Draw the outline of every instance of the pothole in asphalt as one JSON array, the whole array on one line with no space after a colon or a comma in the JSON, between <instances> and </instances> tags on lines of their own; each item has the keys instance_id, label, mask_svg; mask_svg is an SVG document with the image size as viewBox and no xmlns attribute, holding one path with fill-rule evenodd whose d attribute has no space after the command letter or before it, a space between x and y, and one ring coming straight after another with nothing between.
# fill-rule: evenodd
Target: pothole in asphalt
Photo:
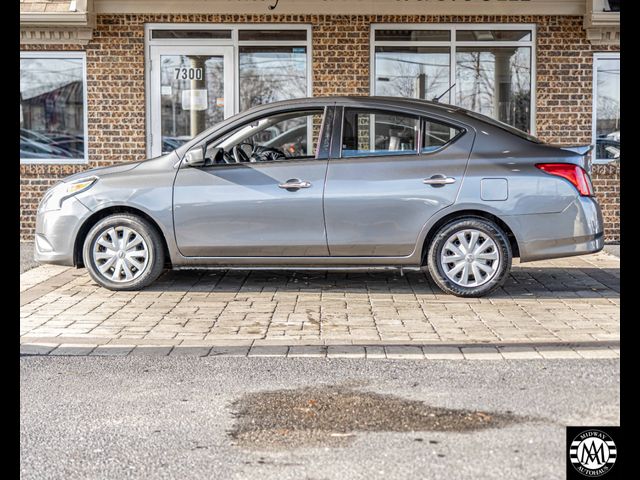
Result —
<instances>
[{"instance_id":1,"label":"pothole in asphalt","mask_svg":"<svg viewBox=\"0 0 640 480\"><path fill-rule=\"evenodd\" d=\"M320 388L316 387L251 393L245 395L231 405L236 421L234 428L229 433L235 444L244 447L264 449L279 448L296 448L302 446L342 446L353 440L358 432L465 432L491 428L498 428L528 420L512 414L434 407L420 401L404 399L393 395L359 391L344 387L331 386Z\"/></svg>"}]
</instances>

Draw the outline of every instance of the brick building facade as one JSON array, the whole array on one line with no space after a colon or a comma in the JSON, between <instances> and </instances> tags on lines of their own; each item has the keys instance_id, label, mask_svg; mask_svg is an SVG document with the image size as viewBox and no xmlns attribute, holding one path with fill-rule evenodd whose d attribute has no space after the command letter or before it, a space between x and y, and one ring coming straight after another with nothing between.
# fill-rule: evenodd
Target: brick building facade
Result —
<instances>
[{"instance_id":1,"label":"brick building facade","mask_svg":"<svg viewBox=\"0 0 640 480\"><path fill-rule=\"evenodd\" d=\"M594 54L598 52L618 52L619 34L614 20L589 20L589 6L599 2L568 2L561 14L525 13L543 11L542 7L552 10L547 1L541 8L535 0L503 8L504 2L438 2L457 14L426 14L430 2L386 2L384 8L375 0L364 3L381 11L397 11L402 14L358 14L342 13L342 4L363 2L318 2L317 13L286 13L287 7L295 12L294 6L283 4L269 10L276 2L193 2L193 9L200 9L202 13L141 13L135 10L154 10L152 2L130 2L129 13L121 12L124 2L78 2L85 6L85 17L76 24L71 21L39 24L34 19L38 13L46 14L45 7L69 2L21 0L22 14L22 52L84 52L86 56L86 160L80 163L21 161L21 236L27 240L33 236L38 202L46 190L60 178L86 169L145 158L149 153L149 101L146 24L182 24L225 25L262 24L310 27L310 94L314 96L327 95L368 95L373 93L371 71L372 25L395 24L403 26L451 24L460 25L494 24L535 26L534 110L535 134L544 141L566 145L593 143ZM593 181L605 219L605 237L608 242L619 241L619 161L593 165ZM208 13L204 10L210 3L229 4L228 13ZM466 12L479 11L478 3L487 4L482 11L492 12L511 11L506 15L460 15ZM406 3L412 4L413 14L402 13ZM155 11L170 10L164 1ZM513 13L520 7L523 14ZM237 13L243 7L248 13ZM434 10L445 8L440 4Z\"/></svg>"}]
</instances>

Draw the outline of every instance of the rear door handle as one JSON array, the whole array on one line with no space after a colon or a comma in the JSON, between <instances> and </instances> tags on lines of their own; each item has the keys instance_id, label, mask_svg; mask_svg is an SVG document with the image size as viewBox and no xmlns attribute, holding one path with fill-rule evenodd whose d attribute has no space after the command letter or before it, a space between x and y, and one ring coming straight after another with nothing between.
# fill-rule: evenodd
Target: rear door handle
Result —
<instances>
[{"instance_id":1,"label":"rear door handle","mask_svg":"<svg viewBox=\"0 0 640 480\"><path fill-rule=\"evenodd\" d=\"M308 188L312 186L311 182L306 181L302 181L298 179L290 179L285 182L281 184L278 184L279 188L285 189L290 191L294 191L303 188Z\"/></svg>"},{"instance_id":2,"label":"rear door handle","mask_svg":"<svg viewBox=\"0 0 640 480\"><path fill-rule=\"evenodd\" d=\"M442 186L455 183L456 179L452 177L447 177L441 174L437 174L427 179L424 179L423 182L425 184L435 186Z\"/></svg>"}]
</instances>

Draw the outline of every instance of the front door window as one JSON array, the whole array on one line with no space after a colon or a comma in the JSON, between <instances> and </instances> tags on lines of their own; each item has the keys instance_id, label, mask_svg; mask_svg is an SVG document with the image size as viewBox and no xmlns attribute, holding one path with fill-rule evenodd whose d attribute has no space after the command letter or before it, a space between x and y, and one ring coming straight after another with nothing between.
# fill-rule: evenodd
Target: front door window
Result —
<instances>
[{"instance_id":1,"label":"front door window","mask_svg":"<svg viewBox=\"0 0 640 480\"><path fill-rule=\"evenodd\" d=\"M323 109L311 110L282 112L259 119L246 124L236 129L215 142L215 146L222 151L213 163L234 163L313 159L317 158L318 144L323 118Z\"/></svg>"}]
</instances>

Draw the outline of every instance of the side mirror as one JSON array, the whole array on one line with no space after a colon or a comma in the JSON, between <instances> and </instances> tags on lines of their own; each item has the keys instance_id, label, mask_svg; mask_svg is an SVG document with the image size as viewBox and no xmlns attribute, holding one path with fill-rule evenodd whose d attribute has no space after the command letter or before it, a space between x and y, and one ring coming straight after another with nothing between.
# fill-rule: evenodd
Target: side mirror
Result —
<instances>
[{"instance_id":1,"label":"side mirror","mask_svg":"<svg viewBox=\"0 0 640 480\"><path fill-rule=\"evenodd\" d=\"M201 147L197 147L187 152L184 159L186 164L191 167L205 166L204 146Z\"/></svg>"}]
</instances>

